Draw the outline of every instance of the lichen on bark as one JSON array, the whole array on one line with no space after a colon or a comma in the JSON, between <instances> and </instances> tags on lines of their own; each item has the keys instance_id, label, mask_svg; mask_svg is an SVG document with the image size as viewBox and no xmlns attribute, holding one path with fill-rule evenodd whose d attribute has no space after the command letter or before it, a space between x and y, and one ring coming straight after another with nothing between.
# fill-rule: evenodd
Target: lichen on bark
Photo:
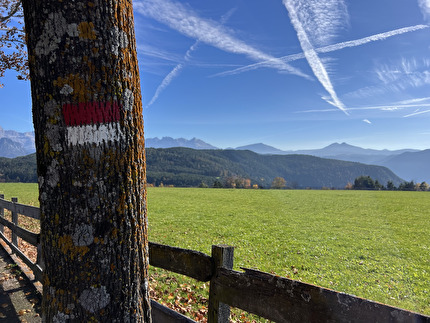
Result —
<instances>
[{"instance_id":1,"label":"lichen on bark","mask_svg":"<svg viewBox=\"0 0 430 323\"><path fill-rule=\"evenodd\" d=\"M43 316L46 321L109 321L150 322L150 311L147 278L148 257L147 236L145 170L142 108L131 0L92 1L23 0L29 55L33 111L36 139L41 215L41 240L45 264L44 279Z\"/></svg>"}]
</instances>

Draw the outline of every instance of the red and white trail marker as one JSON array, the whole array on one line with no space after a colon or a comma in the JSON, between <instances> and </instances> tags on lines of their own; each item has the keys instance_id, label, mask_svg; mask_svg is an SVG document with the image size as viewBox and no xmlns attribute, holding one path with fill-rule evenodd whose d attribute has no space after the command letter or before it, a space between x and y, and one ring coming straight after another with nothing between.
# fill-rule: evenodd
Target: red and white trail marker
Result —
<instances>
[{"instance_id":1,"label":"red and white trail marker","mask_svg":"<svg viewBox=\"0 0 430 323\"><path fill-rule=\"evenodd\" d=\"M69 103L63 105L63 114L66 126L67 126L67 139L70 145L81 145L87 143L94 143L98 145L104 142L119 141L123 136L123 135L120 129L120 105L116 102L84 102L86 103L73 104Z\"/></svg>"}]
</instances>

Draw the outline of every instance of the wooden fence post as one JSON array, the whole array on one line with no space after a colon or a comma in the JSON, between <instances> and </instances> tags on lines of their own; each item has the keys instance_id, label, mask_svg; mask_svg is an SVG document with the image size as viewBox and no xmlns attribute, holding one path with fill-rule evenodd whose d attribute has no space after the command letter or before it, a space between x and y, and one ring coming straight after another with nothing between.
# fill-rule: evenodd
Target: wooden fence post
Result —
<instances>
[{"instance_id":1,"label":"wooden fence post","mask_svg":"<svg viewBox=\"0 0 430 323\"><path fill-rule=\"evenodd\" d=\"M230 309L229 305L220 302L216 294L215 293L215 289L211 287L215 281L218 268L223 267L221 268L233 269L234 247L229 246L225 245L212 245L212 257L214 261L215 267L215 271L214 275L211 280L210 285L209 295L208 318L208 323L228 323L230 315Z\"/></svg>"},{"instance_id":2,"label":"wooden fence post","mask_svg":"<svg viewBox=\"0 0 430 323\"><path fill-rule=\"evenodd\" d=\"M14 210L12 212L12 221L16 227L17 225L18 227L18 212L17 214L16 209L14 206ZM15 231L13 229L12 232L12 242L17 248L18 246L18 237ZM19 202L18 201L18 198L12 198L12 202L15 203Z\"/></svg>"},{"instance_id":3,"label":"wooden fence post","mask_svg":"<svg viewBox=\"0 0 430 323\"><path fill-rule=\"evenodd\" d=\"M4 215L4 208L0 206L0 217L2 217L3 219ZM3 233L4 233L4 225L0 225L0 232ZM4 194L0 194L0 199L4 199Z\"/></svg>"}]
</instances>

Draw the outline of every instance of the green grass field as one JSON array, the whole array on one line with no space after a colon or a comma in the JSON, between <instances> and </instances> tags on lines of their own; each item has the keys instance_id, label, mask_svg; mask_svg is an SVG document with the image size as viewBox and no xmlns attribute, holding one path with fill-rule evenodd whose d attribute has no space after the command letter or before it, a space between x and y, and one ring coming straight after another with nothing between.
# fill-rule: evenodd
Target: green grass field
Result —
<instances>
[{"instance_id":1,"label":"green grass field","mask_svg":"<svg viewBox=\"0 0 430 323\"><path fill-rule=\"evenodd\" d=\"M242 267L254 268L314 284L429 315L430 311L430 192L352 191L281 190L240 190L212 189L148 188L149 236L151 241L197 250L210 254L211 244L227 244L235 246L235 269ZM0 194L5 194L7 199L16 195L22 203L37 205L37 184L0 184Z\"/></svg>"}]
</instances>

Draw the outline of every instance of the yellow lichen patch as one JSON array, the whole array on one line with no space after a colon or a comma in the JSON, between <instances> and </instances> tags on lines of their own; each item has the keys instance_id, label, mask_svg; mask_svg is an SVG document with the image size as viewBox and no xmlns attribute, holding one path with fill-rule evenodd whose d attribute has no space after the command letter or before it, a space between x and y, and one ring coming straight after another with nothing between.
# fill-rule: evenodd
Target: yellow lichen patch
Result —
<instances>
[{"instance_id":1,"label":"yellow lichen patch","mask_svg":"<svg viewBox=\"0 0 430 323\"><path fill-rule=\"evenodd\" d=\"M72 95L75 101L80 102L86 102L88 97L90 93L88 91L89 88L83 78L82 79L79 75L73 74L71 74L67 76L63 78L64 77L59 77L53 82L55 86L59 87L60 89L67 84L68 85L73 89Z\"/></svg>"},{"instance_id":2,"label":"yellow lichen patch","mask_svg":"<svg viewBox=\"0 0 430 323\"><path fill-rule=\"evenodd\" d=\"M73 259L78 255L83 256L87 253L89 252L89 248L86 246L75 246L74 244L71 236L60 236L58 240L58 246L61 251L66 255Z\"/></svg>"},{"instance_id":3,"label":"yellow lichen patch","mask_svg":"<svg viewBox=\"0 0 430 323\"><path fill-rule=\"evenodd\" d=\"M118 235L118 230L117 228L113 228L111 234L112 238L116 239Z\"/></svg>"},{"instance_id":4,"label":"yellow lichen patch","mask_svg":"<svg viewBox=\"0 0 430 323\"><path fill-rule=\"evenodd\" d=\"M46 286L50 286L50 281L48 275L44 274L43 277L43 282L44 282L43 284L46 288Z\"/></svg>"},{"instance_id":5,"label":"yellow lichen patch","mask_svg":"<svg viewBox=\"0 0 430 323\"><path fill-rule=\"evenodd\" d=\"M78 25L79 37L82 39L86 39L95 40L96 38L96 34L94 28L94 24L91 22L82 22Z\"/></svg>"},{"instance_id":6,"label":"yellow lichen patch","mask_svg":"<svg viewBox=\"0 0 430 323\"><path fill-rule=\"evenodd\" d=\"M45 138L45 139L43 151L46 156L50 150L49 142L48 141L46 137Z\"/></svg>"}]
</instances>

